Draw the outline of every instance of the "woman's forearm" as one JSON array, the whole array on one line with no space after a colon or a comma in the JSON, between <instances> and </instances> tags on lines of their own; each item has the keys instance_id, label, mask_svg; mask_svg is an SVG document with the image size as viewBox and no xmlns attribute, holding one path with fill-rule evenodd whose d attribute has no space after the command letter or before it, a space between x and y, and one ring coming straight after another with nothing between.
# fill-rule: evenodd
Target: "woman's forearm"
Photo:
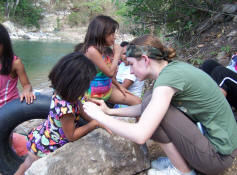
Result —
<instances>
[{"instance_id":1,"label":"woman's forearm","mask_svg":"<svg viewBox=\"0 0 237 175\"><path fill-rule=\"evenodd\" d=\"M123 108L110 108L107 112L108 115L116 116L125 117L135 117L140 116L142 112L141 109L141 104L139 104L137 105L130 106Z\"/></svg>"},{"instance_id":2,"label":"woman's forearm","mask_svg":"<svg viewBox=\"0 0 237 175\"><path fill-rule=\"evenodd\" d=\"M98 119L98 122L105 126L113 132L113 133L131 140L139 144L144 144L147 139L149 139L144 132L144 130L140 124L138 123L127 123L123 121L113 118L105 114L105 116Z\"/></svg>"}]
</instances>

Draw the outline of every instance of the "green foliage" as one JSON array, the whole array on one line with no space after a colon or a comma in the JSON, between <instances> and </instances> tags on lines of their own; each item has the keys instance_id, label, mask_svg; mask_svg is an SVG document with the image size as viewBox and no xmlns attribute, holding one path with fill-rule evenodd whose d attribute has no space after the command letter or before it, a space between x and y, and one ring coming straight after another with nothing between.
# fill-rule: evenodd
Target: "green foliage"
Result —
<instances>
[{"instance_id":1,"label":"green foliage","mask_svg":"<svg viewBox=\"0 0 237 175\"><path fill-rule=\"evenodd\" d=\"M79 22L80 17L79 13L73 12L68 16L68 22L71 27L76 26L80 23Z\"/></svg>"},{"instance_id":2,"label":"green foliage","mask_svg":"<svg viewBox=\"0 0 237 175\"><path fill-rule=\"evenodd\" d=\"M105 1L101 0L95 0L91 1L87 1L81 4L81 7L87 8L89 12L91 15L95 14L99 14L103 12L104 9L103 4Z\"/></svg>"},{"instance_id":3,"label":"green foliage","mask_svg":"<svg viewBox=\"0 0 237 175\"><path fill-rule=\"evenodd\" d=\"M181 40L186 39L190 39L190 35L194 35L194 30L197 26L202 21L208 17L220 11L220 6L224 3L228 2L229 3L234 0L216 0L212 1L206 0L194 0L190 1L182 0L127 0L125 4L127 8L128 12L124 12L121 14L128 17L136 24L132 29L138 34L150 32L157 32L159 28L165 27L167 33L177 31L177 35ZM116 3L120 0L111 0Z\"/></svg>"},{"instance_id":4,"label":"green foliage","mask_svg":"<svg viewBox=\"0 0 237 175\"><path fill-rule=\"evenodd\" d=\"M218 55L217 51L214 51L210 52L211 56L217 56Z\"/></svg>"},{"instance_id":5,"label":"green foliage","mask_svg":"<svg viewBox=\"0 0 237 175\"><path fill-rule=\"evenodd\" d=\"M66 10L68 6L68 2L60 0L55 0L55 10Z\"/></svg>"},{"instance_id":6,"label":"green foliage","mask_svg":"<svg viewBox=\"0 0 237 175\"><path fill-rule=\"evenodd\" d=\"M54 31L58 32L56 31L60 31L61 27L60 20L57 16L56 23L57 21L57 25L55 29L54 30Z\"/></svg>"},{"instance_id":7,"label":"green foliage","mask_svg":"<svg viewBox=\"0 0 237 175\"><path fill-rule=\"evenodd\" d=\"M227 53L228 55L230 53L231 49L232 48L228 45L226 46L221 47L221 51L223 51Z\"/></svg>"},{"instance_id":8,"label":"green foliage","mask_svg":"<svg viewBox=\"0 0 237 175\"><path fill-rule=\"evenodd\" d=\"M13 18L14 21L21 25L23 25L29 27L35 26L35 27L39 28L39 20L43 18L42 17L41 12L42 14L42 9L34 6L31 0L20 0L20 1L16 9L15 14L16 15L12 16L10 17Z\"/></svg>"},{"instance_id":9,"label":"green foliage","mask_svg":"<svg viewBox=\"0 0 237 175\"><path fill-rule=\"evenodd\" d=\"M192 58L188 60L189 63L193 65L197 65L196 66L200 65L205 61L203 59L199 58Z\"/></svg>"},{"instance_id":10,"label":"green foliage","mask_svg":"<svg viewBox=\"0 0 237 175\"><path fill-rule=\"evenodd\" d=\"M108 10L110 3L111 3L110 0L93 0L89 1L85 0L71 0L71 1L73 4L72 12L68 17L68 23L71 27L76 26L81 24L83 25L87 25L92 18L99 14L103 14L104 12Z\"/></svg>"},{"instance_id":11,"label":"green foliage","mask_svg":"<svg viewBox=\"0 0 237 175\"><path fill-rule=\"evenodd\" d=\"M5 12L4 2L0 2L0 22L1 24L4 20L4 10Z\"/></svg>"},{"instance_id":12,"label":"green foliage","mask_svg":"<svg viewBox=\"0 0 237 175\"><path fill-rule=\"evenodd\" d=\"M125 2L120 2L119 4L117 0L116 2L115 1L112 0L113 3L114 1L115 3L114 4L117 8L117 9L115 13L117 14L115 15L124 16L127 14L128 10L128 5L127 7Z\"/></svg>"}]
</instances>

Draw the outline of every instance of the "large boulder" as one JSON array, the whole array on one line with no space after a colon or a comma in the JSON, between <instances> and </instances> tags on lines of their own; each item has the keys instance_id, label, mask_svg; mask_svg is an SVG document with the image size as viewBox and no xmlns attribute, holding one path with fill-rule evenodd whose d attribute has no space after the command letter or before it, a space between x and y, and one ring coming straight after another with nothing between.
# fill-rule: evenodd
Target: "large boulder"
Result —
<instances>
[{"instance_id":1,"label":"large boulder","mask_svg":"<svg viewBox=\"0 0 237 175\"><path fill-rule=\"evenodd\" d=\"M13 25L15 24L10 21L4 21L6 22L2 23L6 29L7 29L9 33L13 33L16 29L17 28Z\"/></svg>"},{"instance_id":2,"label":"large boulder","mask_svg":"<svg viewBox=\"0 0 237 175\"><path fill-rule=\"evenodd\" d=\"M53 153L45 157L40 159L33 163L31 167L27 170L26 175L66 175L86 175L88 174L93 175L128 175L135 174L149 168L150 167L150 163L148 154L146 150L142 149L142 146L136 144L126 139L122 138L118 136L110 135L101 129L97 129L86 136L72 143L67 144Z\"/></svg>"},{"instance_id":3,"label":"large boulder","mask_svg":"<svg viewBox=\"0 0 237 175\"><path fill-rule=\"evenodd\" d=\"M237 11L237 4L223 4L222 9L223 12L228 13L233 13Z\"/></svg>"}]
</instances>

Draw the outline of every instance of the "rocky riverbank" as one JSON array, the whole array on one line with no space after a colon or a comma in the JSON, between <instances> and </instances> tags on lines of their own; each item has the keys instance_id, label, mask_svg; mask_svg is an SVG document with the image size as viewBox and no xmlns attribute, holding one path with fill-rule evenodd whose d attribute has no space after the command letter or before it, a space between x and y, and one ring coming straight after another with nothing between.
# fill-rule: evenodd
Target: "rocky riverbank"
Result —
<instances>
[{"instance_id":1,"label":"rocky riverbank","mask_svg":"<svg viewBox=\"0 0 237 175\"><path fill-rule=\"evenodd\" d=\"M72 27L65 23L66 19L65 12L56 12L49 14L45 14L44 18L41 20L40 24L40 28L38 29L34 27L30 28L19 26L15 24L10 21L6 21L2 23L7 29L10 35L11 39L24 39L37 41L38 40L43 41L41 40L50 41L61 41L75 43L79 43L84 41L85 33L86 35L87 25L84 26ZM122 41L131 41L134 37L134 36L130 34L126 34L118 32L117 36L116 37L116 42L119 43ZM58 25L60 25L56 22L60 19L61 22L60 29L59 29Z\"/></svg>"}]
</instances>

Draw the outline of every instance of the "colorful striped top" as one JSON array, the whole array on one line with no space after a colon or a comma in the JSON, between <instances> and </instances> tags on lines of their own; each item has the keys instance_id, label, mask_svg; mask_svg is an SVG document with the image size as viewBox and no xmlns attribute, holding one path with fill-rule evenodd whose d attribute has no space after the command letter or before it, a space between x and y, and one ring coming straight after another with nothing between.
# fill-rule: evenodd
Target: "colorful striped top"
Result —
<instances>
[{"instance_id":1,"label":"colorful striped top","mask_svg":"<svg viewBox=\"0 0 237 175\"><path fill-rule=\"evenodd\" d=\"M108 100L112 92L112 87L111 89L112 83L112 78L111 78L106 75L100 70L99 70L97 66L97 73L95 77L91 82L90 84L90 88L88 90L85 95L86 98L95 98L99 99ZM109 66L111 65L111 59L108 57L103 57L106 64Z\"/></svg>"}]
</instances>

